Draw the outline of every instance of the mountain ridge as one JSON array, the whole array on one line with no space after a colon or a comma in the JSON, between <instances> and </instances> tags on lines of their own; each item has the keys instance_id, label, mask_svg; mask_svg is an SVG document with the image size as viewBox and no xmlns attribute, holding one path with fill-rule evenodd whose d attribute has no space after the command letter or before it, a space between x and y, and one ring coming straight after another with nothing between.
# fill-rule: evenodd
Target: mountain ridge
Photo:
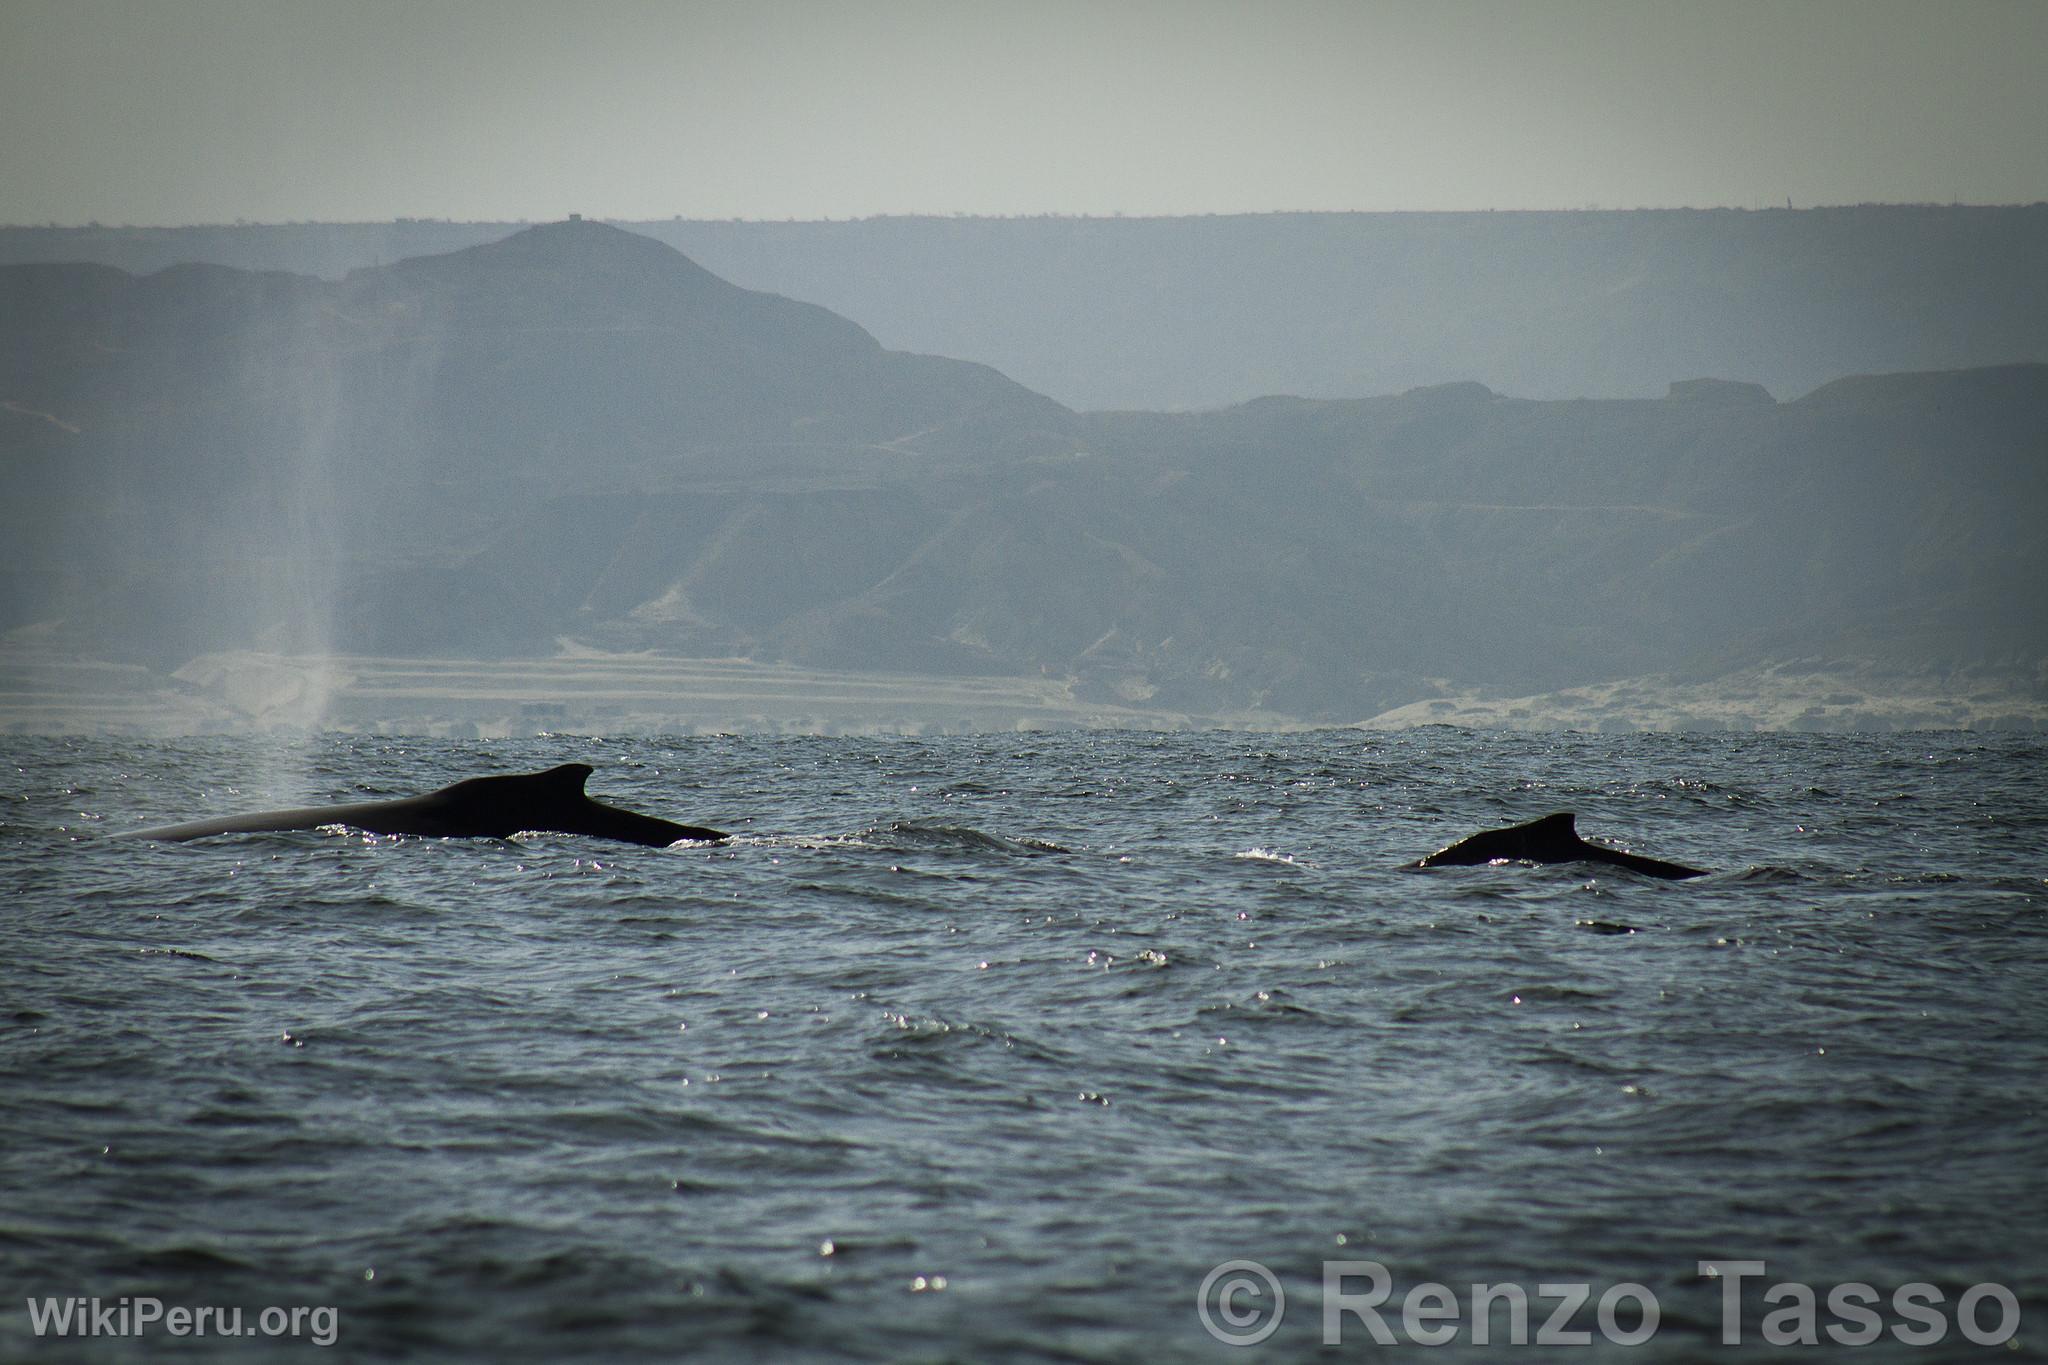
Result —
<instances>
[{"instance_id":1,"label":"mountain ridge","mask_svg":"<svg viewBox=\"0 0 2048 1365\"><path fill-rule=\"evenodd\" d=\"M1470 380L1351 400L1272 397L1205 413L1073 412L978 365L888 351L851 321L723 283L665 247L597 223L572 225L332 282L204 269L117 280L100 268L0 267L0 332L3 629L31 627L165 670L220 650L500 658L552 652L565 637L597 650L743 658L807 669L1060 679L1082 703L1351 722L1463 686L1518 696L1620 677L1742 667L1889 640L1905 658L2029 666L2048 652L2048 616L2031 585L2047 579L2048 364L1857 378L1784 403L1741 381L1670 379L1663 398L1544 400L1504 396Z\"/></svg>"},{"instance_id":2,"label":"mountain ridge","mask_svg":"<svg viewBox=\"0 0 2048 1365\"><path fill-rule=\"evenodd\" d=\"M2048 205L1878 205L1787 209L1687 209L1433 213L1286 213L1114 219L904 217L835 222L735 222L675 219L630 224L735 283L817 303L858 322L889 348L979 360L1074 409L1201 410L1281 391L1333 399L1471 378L1524 397L1656 397L1673 378L1708 375L1755 383L1790 398L1845 375L1918 371L2048 359ZM519 224L408 222L179 228L0 228L0 260L91 258L134 268L192 258L338 278L352 268L504 237Z\"/></svg>"}]
</instances>

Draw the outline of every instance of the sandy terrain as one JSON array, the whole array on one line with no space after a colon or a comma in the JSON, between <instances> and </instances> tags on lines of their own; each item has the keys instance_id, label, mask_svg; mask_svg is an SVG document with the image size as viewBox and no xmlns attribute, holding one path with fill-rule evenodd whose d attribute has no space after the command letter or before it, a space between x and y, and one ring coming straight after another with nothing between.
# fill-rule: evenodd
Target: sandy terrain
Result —
<instances>
[{"instance_id":1,"label":"sandy terrain","mask_svg":"<svg viewBox=\"0 0 2048 1365\"><path fill-rule=\"evenodd\" d=\"M1362 723L1370 729L1445 723L1470 728L1609 732L1703 730L1882 731L1909 729L1987 729L2048 730L2048 664L2033 670L1968 670L1944 674L1910 673L1859 662L1809 660L1775 664L1701 681L1677 681L1666 675L1651 675L1526 696L1504 697L1446 688L1444 696L1399 706Z\"/></svg>"},{"instance_id":2,"label":"sandy terrain","mask_svg":"<svg viewBox=\"0 0 2048 1365\"><path fill-rule=\"evenodd\" d=\"M63 653L31 627L0 640L0 734L123 734L167 736L252 730L331 730L485 738L546 732L589 734L716 733L936 733L1049 728L1181 728L1296 729L1303 723L1275 712L1203 715L1077 698L1071 679L925 676L811 670L744 660L599 653L567 643L551 658L511 660L283 656L242 652L201 656L168 673ZM1365 729L1447 724L1471 728L1586 731L1983 729L2048 730L2048 667L1917 675L1860 663L1805 661L1770 665L1699 682L1652 675L1526 696L1504 696L1444 685L1440 693L1358 722Z\"/></svg>"},{"instance_id":3,"label":"sandy terrain","mask_svg":"<svg viewBox=\"0 0 2048 1365\"><path fill-rule=\"evenodd\" d=\"M931 733L1050 728L1290 728L1290 719L1281 715L1203 716L1077 699L1068 680L843 673L724 659L605 654L569 647L553 658L502 661L344 657L314 658L242 653L202 655L167 675L41 649L27 632L18 632L0 648L0 733L181 735L256 729L324 729L380 733L491 737L548 732L595 734L704 733Z\"/></svg>"}]
</instances>

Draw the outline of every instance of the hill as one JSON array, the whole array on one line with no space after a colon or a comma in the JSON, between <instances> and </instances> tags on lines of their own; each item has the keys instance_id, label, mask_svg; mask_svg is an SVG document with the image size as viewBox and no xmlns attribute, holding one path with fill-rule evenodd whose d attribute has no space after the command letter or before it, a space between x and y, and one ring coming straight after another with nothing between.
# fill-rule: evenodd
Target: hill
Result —
<instances>
[{"instance_id":1,"label":"hill","mask_svg":"<svg viewBox=\"0 0 2048 1365\"><path fill-rule=\"evenodd\" d=\"M0 428L8 496L0 518L7 545L0 626L61 614L97 623L108 636L155 655L255 636L281 645L325 640L327 611L354 576L475 552L539 498L692 488L706 482L853 479L931 459L990 459L1069 414L981 365L887 351L859 327L818 307L728 285L659 243L600 224L569 221L457 252L354 272L339 282L187 264L140 277L97 265L0 267ZM490 591L520 601L528 588L501 582Z\"/></svg>"}]
</instances>

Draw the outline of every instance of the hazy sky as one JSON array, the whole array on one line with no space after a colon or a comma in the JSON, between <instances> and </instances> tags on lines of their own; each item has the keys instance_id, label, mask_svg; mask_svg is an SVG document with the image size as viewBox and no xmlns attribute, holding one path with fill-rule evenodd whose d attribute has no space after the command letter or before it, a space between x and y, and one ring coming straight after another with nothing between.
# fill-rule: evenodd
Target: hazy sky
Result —
<instances>
[{"instance_id":1,"label":"hazy sky","mask_svg":"<svg viewBox=\"0 0 2048 1365\"><path fill-rule=\"evenodd\" d=\"M0 0L0 222L135 223L305 219L643 217L840 217L905 212L1158 214L1280 209L1428 209L2048 200L2048 0L1260 0L1009 0L739 0Z\"/></svg>"}]
</instances>

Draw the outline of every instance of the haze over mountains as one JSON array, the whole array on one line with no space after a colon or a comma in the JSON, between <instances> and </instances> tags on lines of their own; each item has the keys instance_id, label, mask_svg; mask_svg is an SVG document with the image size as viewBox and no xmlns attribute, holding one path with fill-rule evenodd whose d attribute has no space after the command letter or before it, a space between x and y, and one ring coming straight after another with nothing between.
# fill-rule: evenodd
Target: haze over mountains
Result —
<instances>
[{"instance_id":1,"label":"haze over mountains","mask_svg":"<svg viewBox=\"0 0 2048 1365\"><path fill-rule=\"evenodd\" d=\"M1681 373L1657 399L1538 401L1463 382L1347 401L1276 397L1206 413L1077 413L979 364L892 351L825 308L730 285L659 242L603 224L571 222L330 280L186 265L139 277L90 263L0 266L0 438L5 480L2 630L167 672L210 650L463 658L542 657L573 647L874 673L1034 679L1092 704L1185 714L1353 721L1464 689L1514 695L1666 672L1696 681L1801 659L1851 659L1902 673L1991 668L2038 689L2048 646L2048 364L1843 379L1785 403L1756 385ZM1456 347L1440 317L1388 313L1381 346Z\"/></svg>"},{"instance_id":2,"label":"haze over mountains","mask_svg":"<svg viewBox=\"0 0 2048 1365\"><path fill-rule=\"evenodd\" d=\"M733 283L820 304L858 322L888 347L979 361L1075 409L1201 409L1277 393L1346 399L1469 380L1518 397L1658 397L1673 378L1711 376L1755 382L1788 399L1846 375L1971 367L2048 358L2048 204L2002 207L1879 205L1813 209L1246 215L1185 218L883 218L846 222L655 221L622 225L667 243ZM499 240L519 224L398 222L172 228L0 228L0 262L97 261L140 273L192 261L338 278L350 270Z\"/></svg>"}]
</instances>

